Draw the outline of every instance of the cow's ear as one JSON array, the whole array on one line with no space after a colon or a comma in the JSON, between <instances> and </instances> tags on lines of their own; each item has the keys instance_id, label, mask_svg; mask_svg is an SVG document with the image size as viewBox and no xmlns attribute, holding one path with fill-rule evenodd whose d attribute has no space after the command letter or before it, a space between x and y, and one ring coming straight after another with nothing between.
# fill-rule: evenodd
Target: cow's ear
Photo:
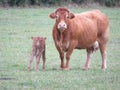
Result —
<instances>
[{"instance_id":1,"label":"cow's ear","mask_svg":"<svg viewBox=\"0 0 120 90\"><path fill-rule=\"evenodd\" d=\"M75 17L76 16L72 13L69 13L69 18L71 19Z\"/></svg>"},{"instance_id":2,"label":"cow's ear","mask_svg":"<svg viewBox=\"0 0 120 90\"><path fill-rule=\"evenodd\" d=\"M55 13L51 13L49 16L50 18L55 19L56 17Z\"/></svg>"}]
</instances>

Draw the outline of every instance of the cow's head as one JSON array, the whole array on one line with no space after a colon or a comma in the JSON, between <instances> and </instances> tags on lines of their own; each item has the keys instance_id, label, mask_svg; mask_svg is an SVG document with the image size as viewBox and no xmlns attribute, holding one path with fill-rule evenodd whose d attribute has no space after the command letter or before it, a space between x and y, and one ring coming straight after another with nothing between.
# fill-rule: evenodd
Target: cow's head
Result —
<instances>
[{"instance_id":1,"label":"cow's head","mask_svg":"<svg viewBox=\"0 0 120 90\"><path fill-rule=\"evenodd\" d=\"M51 17L49 18L56 19L57 29L61 31L61 32L67 29L68 27L68 23L69 19L71 19L75 17L73 13L70 13L68 9L64 8L58 8L55 12L50 14L49 16Z\"/></svg>"}]
</instances>

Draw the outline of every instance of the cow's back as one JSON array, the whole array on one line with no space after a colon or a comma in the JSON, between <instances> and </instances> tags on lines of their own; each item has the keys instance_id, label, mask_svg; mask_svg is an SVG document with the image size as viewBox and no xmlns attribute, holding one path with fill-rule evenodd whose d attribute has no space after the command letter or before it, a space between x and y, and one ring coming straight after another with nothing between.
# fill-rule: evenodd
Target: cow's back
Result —
<instances>
[{"instance_id":1,"label":"cow's back","mask_svg":"<svg viewBox=\"0 0 120 90\"><path fill-rule=\"evenodd\" d=\"M86 17L90 19L95 19L97 24L98 32L100 34L104 33L106 29L107 31L109 24L109 22L107 16L99 10L91 10L93 11L89 11L84 13L79 14L78 16Z\"/></svg>"}]
</instances>

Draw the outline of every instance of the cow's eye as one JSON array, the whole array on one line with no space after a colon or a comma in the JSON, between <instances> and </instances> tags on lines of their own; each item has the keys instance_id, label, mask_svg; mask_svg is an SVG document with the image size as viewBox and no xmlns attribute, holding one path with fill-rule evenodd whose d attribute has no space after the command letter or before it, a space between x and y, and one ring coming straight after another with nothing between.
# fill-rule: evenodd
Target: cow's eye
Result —
<instances>
[{"instance_id":1,"label":"cow's eye","mask_svg":"<svg viewBox=\"0 0 120 90\"><path fill-rule=\"evenodd\" d=\"M56 15L56 19L60 18L58 17L60 16Z\"/></svg>"}]
</instances>

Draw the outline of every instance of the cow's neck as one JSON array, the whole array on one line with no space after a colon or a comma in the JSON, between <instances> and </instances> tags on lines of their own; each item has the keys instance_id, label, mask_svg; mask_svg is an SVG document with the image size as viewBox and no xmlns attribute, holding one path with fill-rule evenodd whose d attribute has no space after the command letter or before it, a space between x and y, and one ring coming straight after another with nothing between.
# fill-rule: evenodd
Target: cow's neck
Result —
<instances>
[{"instance_id":1,"label":"cow's neck","mask_svg":"<svg viewBox=\"0 0 120 90\"><path fill-rule=\"evenodd\" d=\"M67 50L69 46L69 42L70 44L69 39L70 41L69 32L67 30L63 32L59 32L59 36L58 34L59 38L59 43L61 48L62 47L63 50L66 51L67 51Z\"/></svg>"},{"instance_id":2,"label":"cow's neck","mask_svg":"<svg viewBox=\"0 0 120 90\"><path fill-rule=\"evenodd\" d=\"M63 32L59 32L59 41L64 42L66 39L68 42L69 38L69 32L70 31L66 30Z\"/></svg>"}]
</instances>

